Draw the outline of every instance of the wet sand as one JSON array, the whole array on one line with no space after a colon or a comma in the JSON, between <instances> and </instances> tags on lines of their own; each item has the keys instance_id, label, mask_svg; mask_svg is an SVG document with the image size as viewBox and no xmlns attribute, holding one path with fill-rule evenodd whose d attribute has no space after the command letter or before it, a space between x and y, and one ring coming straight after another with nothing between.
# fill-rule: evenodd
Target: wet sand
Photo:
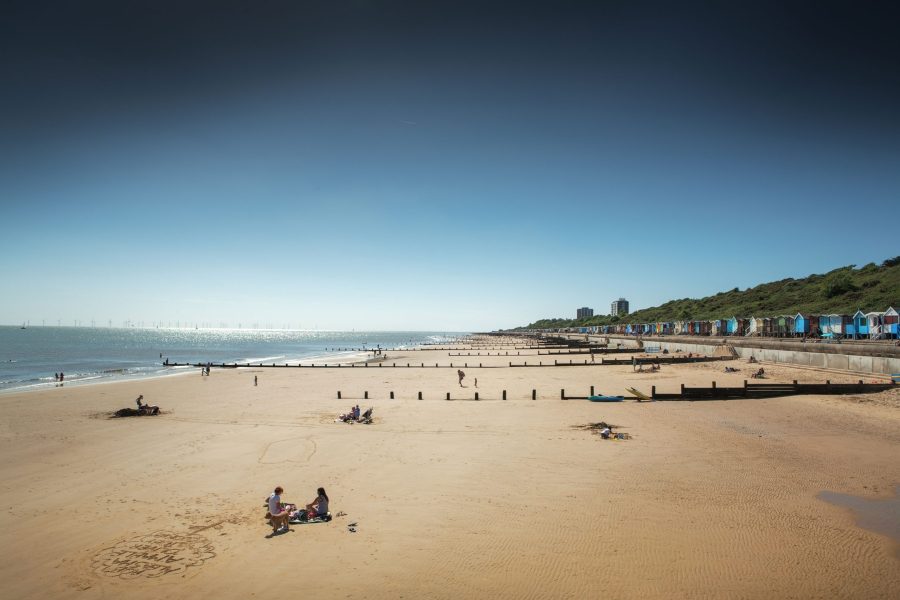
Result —
<instances>
[{"instance_id":1,"label":"wet sand","mask_svg":"<svg viewBox=\"0 0 900 600\"><path fill-rule=\"evenodd\" d=\"M7 598L206 598L293 595L333 598L556 598L789 597L895 598L900 582L895 539L858 527L853 511L817 497L824 490L873 500L891 497L900 478L900 395L896 390L868 396L691 402L595 403L559 399L559 390L621 394L626 388L676 390L679 385L740 385L757 366L734 362L663 367L659 373L634 373L626 366L505 368L507 357L449 357L446 351L389 352L387 363L470 363L461 389L454 368L239 369L145 381L74 387L0 396L0 498L4 510L0 519L0 596ZM270 538L262 501L277 483L289 502L307 503L323 485L331 497L331 513L347 513L327 524L294 526L291 532ZM772 381L842 381L841 376L764 365ZM132 406L139 393L166 413L158 417L107 419L112 410ZM368 426L333 422L354 403L374 407L376 422ZM633 438L609 442L578 426L602 420L619 426ZM740 374L722 373L725 365L740 367ZM475 376L481 401L473 401Z\"/></svg>"}]
</instances>

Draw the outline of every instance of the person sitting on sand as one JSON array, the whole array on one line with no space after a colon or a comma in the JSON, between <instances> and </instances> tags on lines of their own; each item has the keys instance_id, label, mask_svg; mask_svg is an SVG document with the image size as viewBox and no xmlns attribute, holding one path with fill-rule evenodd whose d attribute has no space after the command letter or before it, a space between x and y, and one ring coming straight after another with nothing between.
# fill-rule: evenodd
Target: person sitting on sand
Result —
<instances>
[{"instance_id":1,"label":"person sitting on sand","mask_svg":"<svg viewBox=\"0 0 900 600\"><path fill-rule=\"evenodd\" d=\"M317 488L317 497L311 503L307 504L305 510L298 510L293 514L293 519L306 522L311 519L320 518L325 518L328 514L328 509L329 499L323 487Z\"/></svg>"},{"instance_id":2,"label":"person sitting on sand","mask_svg":"<svg viewBox=\"0 0 900 600\"><path fill-rule=\"evenodd\" d=\"M269 514L273 528L273 533L278 533L282 526L285 532L288 528L289 513L280 499L284 489L278 485L268 499L268 508Z\"/></svg>"},{"instance_id":3,"label":"person sitting on sand","mask_svg":"<svg viewBox=\"0 0 900 600\"><path fill-rule=\"evenodd\" d=\"M756 378L757 379L761 378L765 378L765 374L764 369L760 367L757 372L752 375L752 378Z\"/></svg>"},{"instance_id":4,"label":"person sitting on sand","mask_svg":"<svg viewBox=\"0 0 900 600\"><path fill-rule=\"evenodd\" d=\"M143 395L140 395L136 400L138 411L143 414L150 415L159 415L159 406L151 406L148 404L141 404L141 400L143 399Z\"/></svg>"},{"instance_id":5,"label":"person sitting on sand","mask_svg":"<svg viewBox=\"0 0 900 600\"><path fill-rule=\"evenodd\" d=\"M748 361L748 363L757 363L757 359L753 356L751 355Z\"/></svg>"},{"instance_id":6,"label":"person sitting on sand","mask_svg":"<svg viewBox=\"0 0 900 600\"><path fill-rule=\"evenodd\" d=\"M307 513L307 517L311 519L313 518L326 516L328 512L329 499L323 487L319 487L317 490L317 497L310 503L306 505Z\"/></svg>"}]
</instances>

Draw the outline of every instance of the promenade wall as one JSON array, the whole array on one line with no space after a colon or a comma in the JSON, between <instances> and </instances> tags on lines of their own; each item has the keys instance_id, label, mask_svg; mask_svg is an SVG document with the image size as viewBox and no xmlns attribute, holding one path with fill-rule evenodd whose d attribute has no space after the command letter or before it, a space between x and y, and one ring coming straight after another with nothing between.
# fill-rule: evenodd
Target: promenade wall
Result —
<instances>
[{"instance_id":1,"label":"promenade wall","mask_svg":"<svg viewBox=\"0 0 900 600\"><path fill-rule=\"evenodd\" d=\"M790 340L780 340L728 338L704 338L700 340L694 337L679 336L641 337L644 346L658 346L662 349L668 349L670 353L676 350L706 354L713 354L724 345L731 346L740 358L748 359L752 356L759 360L864 373L883 374L900 374L900 350L897 346L881 343L819 343ZM638 342L634 337L596 336L609 338L611 345L620 343L626 346L637 346Z\"/></svg>"}]
</instances>

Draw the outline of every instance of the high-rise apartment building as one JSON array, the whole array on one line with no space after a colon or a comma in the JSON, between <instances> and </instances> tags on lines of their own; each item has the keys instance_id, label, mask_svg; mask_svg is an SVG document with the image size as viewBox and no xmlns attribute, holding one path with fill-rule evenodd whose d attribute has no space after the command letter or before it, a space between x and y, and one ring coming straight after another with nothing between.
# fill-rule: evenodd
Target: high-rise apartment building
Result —
<instances>
[{"instance_id":1,"label":"high-rise apartment building","mask_svg":"<svg viewBox=\"0 0 900 600\"><path fill-rule=\"evenodd\" d=\"M578 308L576 312L577 316L576 318L579 319L583 318L592 317L594 313L593 308L583 307L582 308Z\"/></svg>"},{"instance_id":2,"label":"high-rise apartment building","mask_svg":"<svg viewBox=\"0 0 900 600\"><path fill-rule=\"evenodd\" d=\"M610 315L614 316L619 315L625 315L629 313L629 302L624 298L619 298L619 299L611 303L611 308Z\"/></svg>"}]
</instances>

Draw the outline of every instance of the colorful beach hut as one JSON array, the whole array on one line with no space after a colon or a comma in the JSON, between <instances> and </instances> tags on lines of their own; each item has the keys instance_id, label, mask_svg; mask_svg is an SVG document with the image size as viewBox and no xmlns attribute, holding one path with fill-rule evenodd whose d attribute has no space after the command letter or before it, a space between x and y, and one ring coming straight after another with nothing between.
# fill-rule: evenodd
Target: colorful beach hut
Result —
<instances>
[{"instance_id":1,"label":"colorful beach hut","mask_svg":"<svg viewBox=\"0 0 900 600\"><path fill-rule=\"evenodd\" d=\"M856 339L867 337L869 336L868 322L865 314L860 310L858 310L851 319L851 323L848 327L848 337L852 337Z\"/></svg>"},{"instance_id":2,"label":"colorful beach hut","mask_svg":"<svg viewBox=\"0 0 900 600\"><path fill-rule=\"evenodd\" d=\"M739 331L739 320L734 316L726 321L726 331L727 335L736 335Z\"/></svg>"},{"instance_id":3,"label":"colorful beach hut","mask_svg":"<svg viewBox=\"0 0 900 600\"><path fill-rule=\"evenodd\" d=\"M794 316L793 333L794 335L805 336L810 333L810 320L809 316L799 313Z\"/></svg>"},{"instance_id":4,"label":"colorful beach hut","mask_svg":"<svg viewBox=\"0 0 900 600\"><path fill-rule=\"evenodd\" d=\"M780 316L776 318L774 334L778 337L788 337L794 335L794 317L790 316Z\"/></svg>"},{"instance_id":5,"label":"colorful beach hut","mask_svg":"<svg viewBox=\"0 0 900 600\"><path fill-rule=\"evenodd\" d=\"M758 336L762 335L763 327L763 318L751 317L748 324L748 328L745 335L750 336Z\"/></svg>"},{"instance_id":6,"label":"colorful beach hut","mask_svg":"<svg viewBox=\"0 0 900 600\"><path fill-rule=\"evenodd\" d=\"M883 316L883 333L889 337L896 339L900 338L900 315L897 310L890 306Z\"/></svg>"},{"instance_id":7,"label":"colorful beach hut","mask_svg":"<svg viewBox=\"0 0 900 600\"><path fill-rule=\"evenodd\" d=\"M717 319L711 321L711 335L716 336L723 336L727 334L727 320L723 319Z\"/></svg>"},{"instance_id":8,"label":"colorful beach hut","mask_svg":"<svg viewBox=\"0 0 900 600\"><path fill-rule=\"evenodd\" d=\"M818 326L822 337L829 338L839 338L847 334L848 325L852 324L852 319L849 315L831 314L829 315L823 315L819 316L819 321Z\"/></svg>"},{"instance_id":9,"label":"colorful beach hut","mask_svg":"<svg viewBox=\"0 0 900 600\"><path fill-rule=\"evenodd\" d=\"M869 337L873 339L877 339L883 336L883 319L885 312L871 312L866 314L867 323L869 332Z\"/></svg>"}]
</instances>

